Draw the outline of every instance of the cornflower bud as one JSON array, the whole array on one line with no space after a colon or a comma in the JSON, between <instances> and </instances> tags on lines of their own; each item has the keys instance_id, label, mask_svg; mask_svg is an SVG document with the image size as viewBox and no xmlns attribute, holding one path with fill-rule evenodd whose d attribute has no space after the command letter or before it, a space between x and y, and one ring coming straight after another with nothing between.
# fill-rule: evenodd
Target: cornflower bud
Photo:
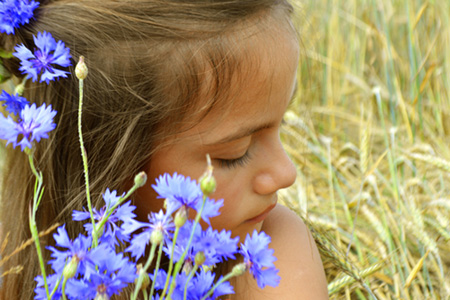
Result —
<instances>
[{"instance_id":1,"label":"cornflower bud","mask_svg":"<svg viewBox=\"0 0 450 300\"><path fill-rule=\"evenodd\" d=\"M183 273L188 274L193 270L193 266L192 261L191 259L186 259L184 263L183 262L183 267L182 269Z\"/></svg>"},{"instance_id":2,"label":"cornflower bud","mask_svg":"<svg viewBox=\"0 0 450 300\"><path fill-rule=\"evenodd\" d=\"M16 94L20 96L22 96L24 92L25 87L23 82L21 83L15 87L14 92Z\"/></svg>"},{"instance_id":3,"label":"cornflower bud","mask_svg":"<svg viewBox=\"0 0 450 300\"><path fill-rule=\"evenodd\" d=\"M214 265L203 265L202 268L205 272L212 271L214 270Z\"/></svg>"},{"instance_id":4,"label":"cornflower bud","mask_svg":"<svg viewBox=\"0 0 450 300\"><path fill-rule=\"evenodd\" d=\"M148 273L145 272L142 267L142 264L139 264L135 267L137 268L137 272L136 273L140 276L135 280L135 284L137 284L139 277L142 277L143 278L141 286L141 290L146 290L150 284L150 279Z\"/></svg>"},{"instance_id":5,"label":"cornflower bud","mask_svg":"<svg viewBox=\"0 0 450 300\"><path fill-rule=\"evenodd\" d=\"M87 77L88 73L88 69L84 61L84 56L80 56L79 60L76 66L75 71L76 76L79 80L83 80Z\"/></svg>"},{"instance_id":6,"label":"cornflower bud","mask_svg":"<svg viewBox=\"0 0 450 300\"><path fill-rule=\"evenodd\" d=\"M73 255L69 263L64 266L63 271L63 276L65 279L69 279L74 277L76 275L79 263L79 259L77 255Z\"/></svg>"},{"instance_id":7,"label":"cornflower bud","mask_svg":"<svg viewBox=\"0 0 450 300\"><path fill-rule=\"evenodd\" d=\"M204 263L206 259L205 255L203 251L200 251L196 253L194 260L196 265L200 266Z\"/></svg>"},{"instance_id":8,"label":"cornflower bud","mask_svg":"<svg viewBox=\"0 0 450 300\"><path fill-rule=\"evenodd\" d=\"M142 171L135 176L134 180L134 184L138 187L142 187L146 183L147 179L147 175L146 173Z\"/></svg>"},{"instance_id":9,"label":"cornflower bud","mask_svg":"<svg viewBox=\"0 0 450 300\"><path fill-rule=\"evenodd\" d=\"M200 182L200 187L202 191L205 196L208 196L215 191L216 187L216 181L212 173L213 172L213 168L211 164L211 160L208 153L207 158L207 163L208 165L206 170L199 180Z\"/></svg>"},{"instance_id":10,"label":"cornflower bud","mask_svg":"<svg viewBox=\"0 0 450 300\"><path fill-rule=\"evenodd\" d=\"M186 222L188 218L188 215L187 210L185 206L181 206L179 210L176 212L174 220L174 223L177 228L181 228Z\"/></svg>"},{"instance_id":11,"label":"cornflower bud","mask_svg":"<svg viewBox=\"0 0 450 300\"><path fill-rule=\"evenodd\" d=\"M247 267L245 263L240 263L236 265L235 265L232 270L231 272L233 276L239 276L243 274L247 271Z\"/></svg>"},{"instance_id":12,"label":"cornflower bud","mask_svg":"<svg viewBox=\"0 0 450 300\"><path fill-rule=\"evenodd\" d=\"M162 243L163 239L163 233L160 229L157 229L153 230L150 236L150 240L152 244L158 245Z\"/></svg>"},{"instance_id":13,"label":"cornflower bud","mask_svg":"<svg viewBox=\"0 0 450 300\"><path fill-rule=\"evenodd\" d=\"M100 292L98 291L95 298L93 299L96 300L108 300L110 299L106 292ZM96 289L99 290L99 287Z\"/></svg>"}]
</instances>

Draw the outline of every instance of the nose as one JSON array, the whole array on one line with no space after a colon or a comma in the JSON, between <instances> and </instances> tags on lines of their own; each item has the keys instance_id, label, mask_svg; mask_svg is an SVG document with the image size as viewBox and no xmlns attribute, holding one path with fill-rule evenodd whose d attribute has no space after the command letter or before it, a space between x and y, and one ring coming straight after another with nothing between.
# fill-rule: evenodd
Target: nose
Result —
<instances>
[{"instance_id":1,"label":"nose","mask_svg":"<svg viewBox=\"0 0 450 300\"><path fill-rule=\"evenodd\" d=\"M290 159L284 149L279 139L275 146L271 147L270 152L266 152L263 158L258 172L254 178L253 185L254 192L263 195L272 194L283 188L291 186L295 181L297 174L296 167Z\"/></svg>"}]
</instances>

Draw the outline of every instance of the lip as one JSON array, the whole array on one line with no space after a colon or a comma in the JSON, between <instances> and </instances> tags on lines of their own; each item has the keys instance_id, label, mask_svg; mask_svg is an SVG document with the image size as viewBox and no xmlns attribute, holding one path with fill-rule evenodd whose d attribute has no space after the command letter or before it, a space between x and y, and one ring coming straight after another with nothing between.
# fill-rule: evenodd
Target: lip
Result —
<instances>
[{"instance_id":1,"label":"lip","mask_svg":"<svg viewBox=\"0 0 450 300\"><path fill-rule=\"evenodd\" d=\"M273 209L275 208L276 204L277 203L274 203L265 210L260 214L253 218L247 220L246 222L251 223L258 223L264 220Z\"/></svg>"}]
</instances>

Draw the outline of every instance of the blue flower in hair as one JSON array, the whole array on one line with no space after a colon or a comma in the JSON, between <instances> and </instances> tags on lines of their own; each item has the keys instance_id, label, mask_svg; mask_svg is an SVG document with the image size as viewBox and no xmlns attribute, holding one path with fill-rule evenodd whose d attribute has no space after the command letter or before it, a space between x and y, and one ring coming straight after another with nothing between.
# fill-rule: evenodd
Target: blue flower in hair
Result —
<instances>
[{"instance_id":1,"label":"blue flower in hair","mask_svg":"<svg viewBox=\"0 0 450 300\"><path fill-rule=\"evenodd\" d=\"M60 77L66 78L69 72L58 69L56 69L56 66L63 67L67 67L71 65L71 60L70 49L66 47L62 41L56 41L51 34L44 31L43 33L39 32L34 38L34 41L37 48L32 52L22 44L15 47L16 52L12 54L21 60L21 65L19 69L22 73L27 75L32 78L33 82L38 80L38 76L40 75L40 82L46 82L47 84L51 81Z\"/></svg>"},{"instance_id":2,"label":"blue flower in hair","mask_svg":"<svg viewBox=\"0 0 450 300\"><path fill-rule=\"evenodd\" d=\"M2 94L0 96L0 101L4 101L5 102L3 105L9 113L16 114L20 113L20 112L25 106L25 105L29 103L26 98L20 96L16 93L15 95L12 95L3 90Z\"/></svg>"},{"instance_id":3,"label":"blue flower in hair","mask_svg":"<svg viewBox=\"0 0 450 300\"><path fill-rule=\"evenodd\" d=\"M19 120L18 122L14 121L9 115L7 118L0 114L0 139L7 140L7 144L12 143L14 148L19 145L21 146L21 150L23 151L27 148L31 148L33 141L39 142L41 138L48 138L48 133L56 127L56 124L52 121L56 114L56 111L52 110L51 104L47 108L45 104L37 108L35 103L31 105L26 104L24 109L20 111Z\"/></svg>"},{"instance_id":4,"label":"blue flower in hair","mask_svg":"<svg viewBox=\"0 0 450 300\"><path fill-rule=\"evenodd\" d=\"M40 4L32 0L4 0L0 2L0 33L14 34L15 28L17 28L21 25L27 24L33 16L33 12L35 8Z\"/></svg>"}]
</instances>

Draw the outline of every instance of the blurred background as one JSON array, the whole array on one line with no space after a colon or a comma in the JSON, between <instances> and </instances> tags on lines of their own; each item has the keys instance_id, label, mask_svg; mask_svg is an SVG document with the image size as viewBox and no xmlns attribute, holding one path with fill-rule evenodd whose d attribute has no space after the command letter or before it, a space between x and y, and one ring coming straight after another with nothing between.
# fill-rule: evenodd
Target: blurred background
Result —
<instances>
[{"instance_id":1,"label":"blurred background","mask_svg":"<svg viewBox=\"0 0 450 300\"><path fill-rule=\"evenodd\" d=\"M296 21L299 28L303 52L298 73L298 92L294 104L287 113L282 131L282 137L288 152L297 165L299 174L295 186L282 192L284 203L299 213L309 225L320 247L329 285L330 299L450 299L450 2L446 0L427 1L419 0L347 0L305 1L295 0L298 10Z\"/></svg>"}]
</instances>

